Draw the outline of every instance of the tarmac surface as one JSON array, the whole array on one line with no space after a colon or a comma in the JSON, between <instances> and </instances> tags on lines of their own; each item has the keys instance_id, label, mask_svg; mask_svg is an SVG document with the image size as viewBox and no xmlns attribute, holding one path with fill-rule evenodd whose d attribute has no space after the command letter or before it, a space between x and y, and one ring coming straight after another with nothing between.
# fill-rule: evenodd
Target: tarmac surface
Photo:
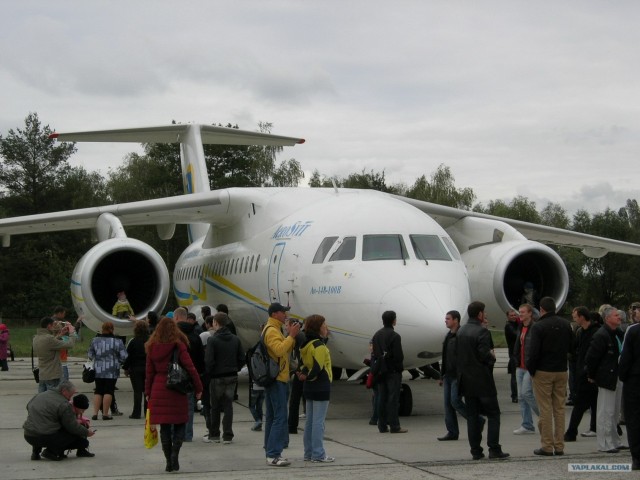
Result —
<instances>
[{"instance_id":1,"label":"tarmac surface","mask_svg":"<svg viewBox=\"0 0 640 480\"><path fill-rule=\"evenodd\" d=\"M248 407L248 378L240 377L239 399L234 405L234 439L232 445L202 443L205 418L196 413L193 442L184 444L180 456L180 472L164 473L164 459L160 446L147 450L143 444L144 420L129 420L132 402L131 384L125 376L118 381L117 401L123 415L111 421L91 421L97 432L91 439L90 450L96 454L95 458L76 458L74 452L65 461L30 460L31 449L23 437L22 425L26 417L25 404L38 391L30 370L30 359L17 359L9 364L9 372L0 372L1 421L0 425L1 479L158 479L173 475L194 480L216 477L226 479L335 479L341 476L350 480L403 479L440 479L465 480L480 477L495 479L540 479L589 478L626 479L639 477L631 471L570 471L570 465L613 464L630 467L631 460L628 450L615 454L598 453L595 438L578 438L577 442L567 443L563 457L537 457L531 452L539 446L539 435L514 435L512 431L520 426L519 405L511 403L504 351L500 349L495 374L501 408L501 442L504 451L511 454L510 459L473 461L470 456L464 419L460 419L461 434L458 441L440 442L435 438L445 434L442 391L435 380L421 379L406 382L413 391L413 411L410 417L401 417L401 425L410 431L405 434L380 434L375 426L368 425L370 410L370 392L362 385L344 380L334 382L326 424L325 447L327 454L337 458L334 464L316 464L303 461L302 434L305 419L300 419L299 434L290 436L290 446L283 454L293 463L288 467L271 467L266 465L263 449L263 433L249 430L253 423ZM79 390L92 398L92 386L81 382L82 359L70 359L71 379ZM579 431L588 430L588 419L585 415ZM571 407L567 407L567 424Z\"/></svg>"}]
</instances>

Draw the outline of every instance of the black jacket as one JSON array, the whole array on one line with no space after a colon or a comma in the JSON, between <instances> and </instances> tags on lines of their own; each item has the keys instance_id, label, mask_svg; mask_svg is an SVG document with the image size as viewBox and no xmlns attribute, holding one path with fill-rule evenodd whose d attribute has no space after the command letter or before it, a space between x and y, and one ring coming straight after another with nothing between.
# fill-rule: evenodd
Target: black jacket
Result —
<instances>
[{"instance_id":1,"label":"black jacket","mask_svg":"<svg viewBox=\"0 0 640 480\"><path fill-rule=\"evenodd\" d=\"M619 379L625 383L625 389L632 388L636 389L640 388L640 324L635 324L628 327L626 331L623 347L618 368ZM633 384L631 387L629 383Z\"/></svg>"},{"instance_id":2,"label":"black jacket","mask_svg":"<svg viewBox=\"0 0 640 480\"><path fill-rule=\"evenodd\" d=\"M123 370L132 370L145 371L146 367L146 353L144 343L148 340L148 336L135 337L130 340L126 347L128 356L122 366Z\"/></svg>"},{"instance_id":3,"label":"black jacket","mask_svg":"<svg viewBox=\"0 0 640 480\"><path fill-rule=\"evenodd\" d=\"M242 368L245 362L245 355L239 339L229 331L228 327L221 327L208 339L205 351L205 356L206 372L213 378L236 376L238 371Z\"/></svg>"},{"instance_id":4,"label":"black jacket","mask_svg":"<svg viewBox=\"0 0 640 480\"><path fill-rule=\"evenodd\" d=\"M521 324L515 321L510 321L508 319L504 327L505 339L507 343L509 358L510 360L508 364L508 373L514 373L518 363L514 363L514 349L517 342L518 336L519 328Z\"/></svg>"},{"instance_id":5,"label":"black jacket","mask_svg":"<svg viewBox=\"0 0 640 480\"><path fill-rule=\"evenodd\" d=\"M618 328L613 330L605 324L593 334L585 359L587 368L588 378L593 379L598 387L610 390L616 390L618 378L618 362L620 354L619 346L623 339L623 332Z\"/></svg>"},{"instance_id":6,"label":"black jacket","mask_svg":"<svg viewBox=\"0 0 640 480\"><path fill-rule=\"evenodd\" d=\"M204 362L204 348L201 340L199 336L195 331L196 325L189 322L178 322L178 327L187 337L189 341L189 345L188 352L196 369L201 376L204 372L205 367Z\"/></svg>"},{"instance_id":7,"label":"black jacket","mask_svg":"<svg viewBox=\"0 0 640 480\"><path fill-rule=\"evenodd\" d=\"M571 349L573 340L573 332L568 321L552 313L545 313L538 321L533 323L529 340L528 341L529 345L525 352L525 363L529 372L533 377L538 370L548 372L567 372L567 367L568 355Z\"/></svg>"},{"instance_id":8,"label":"black jacket","mask_svg":"<svg viewBox=\"0 0 640 480\"><path fill-rule=\"evenodd\" d=\"M457 346L456 333L449 331L444 339L442 351L441 374L442 376L446 375L450 378L453 378L457 380Z\"/></svg>"},{"instance_id":9,"label":"black jacket","mask_svg":"<svg viewBox=\"0 0 640 480\"><path fill-rule=\"evenodd\" d=\"M402 348L400 335L396 333L392 327L383 327L375 333L372 339L373 349L373 357L377 359L384 359L386 367L386 371L390 373L395 372L400 373L404 370L403 363L404 357Z\"/></svg>"},{"instance_id":10,"label":"black jacket","mask_svg":"<svg viewBox=\"0 0 640 480\"><path fill-rule=\"evenodd\" d=\"M459 390L464 396L471 397L496 396L497 392L493 376L493 366L495 362L495 357L492 351L492 341L490 331L483 327L479 319L471 317L468 322L459 329L456 336L457 371Z\"/></svg>"},{"instance_id":11,"label":"black jacket","mask_svg":"<svg viewBox=\"0 0 640 480\"><path fill-rule=\"evenodd\" d=\"M590 326L585 330L581 328L577 331L575 349L576 373L576 385L579 391L590 391L598 388L595 384L588 382L586 359L587 352L590 346L593 335L600 329L600 325L594 322L591 322Z\"/></svg>"},{"instance_id":12,"label":"black jacket","mask_svg":"<svg viewBox=\"0 0 640 480\"><path fill-rule=\"evenodd\" d=\"M517 339L513 351L513 355L511 356L511 360L513 364L516 368L520 367L521 353L521 338L524 325L520 324L517 330ZM526 365L526 351L528 350L531 331L532 323L528 327L525 337L524 345L525 347L525 367Z\"/></svg>"}]
</instances>

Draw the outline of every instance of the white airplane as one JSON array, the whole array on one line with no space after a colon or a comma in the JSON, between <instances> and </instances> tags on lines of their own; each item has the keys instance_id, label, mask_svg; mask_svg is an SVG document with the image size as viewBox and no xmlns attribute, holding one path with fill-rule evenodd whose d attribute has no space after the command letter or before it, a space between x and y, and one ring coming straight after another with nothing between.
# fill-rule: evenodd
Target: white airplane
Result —
<instances>
[{"instance_id":1,"label":"white airplane","mask_svg":"<svg viewBox=\"0 0 640 480\"><path fill-rule=\"evenodd\" d=\"M568 294L568 273L559 255L542 242L581 248L585 255L599 257L610 251L640 256L640 245L475 213L369 190L298 188L234 188L210 191L202 143L213 144L292 146L305 142L301 139L194 124L51 135L61 141L88 142L180 142L185 195L116 205L2 219L0 225L3 246L9 247L11 235L79 229L93 229L98 242L77 264L71 278L71 294L76 311L97 332L104 321L113 321L119 334L131 334L131 322L110 315L117 291L126 285L127 297L140 319L151 310L162 312L171 289L168 270L161 256L147 244L126 236L125 225L155 225L161 239L170 239L177 224L188 224L191 242L175 264L172 290L180 305L191 308L226 303L245 347L256 342L270 302L278 302L292 306L291 316L300 319L317 312L326 317L332 333L330 343L334 365L358 370L368 353L368 341L381 325L381 312L392 309L398 313L397 331L401 334L407 369L438 361L445 332L444 313L456 309L466 317L466 307L473 299L485 302L490 320L502 319L507 308L518 306L525 282L532 282L540 296L552 296L560 307Z\"/></svg>"}]
</instances>

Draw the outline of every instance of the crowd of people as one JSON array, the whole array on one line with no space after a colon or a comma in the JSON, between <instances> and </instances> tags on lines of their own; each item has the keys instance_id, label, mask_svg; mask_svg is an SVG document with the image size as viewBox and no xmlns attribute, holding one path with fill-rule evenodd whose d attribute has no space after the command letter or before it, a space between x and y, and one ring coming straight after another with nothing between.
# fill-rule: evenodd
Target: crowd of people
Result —
<instances>
[{"instance_id":1,"label":"crowd of people","mask_svg":"<svg viewBox=\"0 0 640 480\"><path fill-rule=\"evenodd\" d=\"M590 412L589 428L580 435L595 438L600 452L613 453L630 448L633 469L640 469L640 417L635 408L640 392L640 303L634 303L630 309L631 323L621 327L623 312L604 304L597 313L580 306L572 309L573 324L557 314L554 300L544 296L536 306L527 303L507 312L505 331L509 354L508 368L512 401L520 405L521 423L513 435L536 435L536 424L540 443L532 453L541 456L563 456L566 442L575 442L583 413ZM179 455L183 442L193 441L194 413L201 404L207 431L202 442L229 444L233 442L233 401L237 398L238 374L246 363L245 354L226 305L219 305L212 316L209 307L202 307L203 326L196 321L196 316L181 307L162 318L150 311L146 321L136 321L133 338L126 344L114 334L114 324L106 321L87 351L96 374L92 420L109 420L120 369L130 378L134 399L131 419L142 418L148 410L151 424L160 425L160 439L168 472L180 470ZM310 315L302 323L288 317L289 306L272 303L260 336L270 357L279 364L279 374L273 383L262 387L251 382L250 409L255 422L250 430L264 432L264 452L268 466L285 467L292 463L282 455L291 434L297 433L299 402L303 398L305 422L303 440L305 461L326 463L336 461L324 449L323 437L333 378L328 325L322 315ZM475 301L467 306L468 321L461 326L461 312L449 310L444 319L448 332L443 341L440 384L443 388L446 433L437 441L457 441L460 435L458 415L466 420L470 454L475 461L486 457L481 438L485 425L489 460L509 458L500 442L500 409L494 375L495 351L483 302ZM33 342L40 369L39 393L27 404L28 418L24 425L25 440L32 446L32 459L62 460L71 449L80 457L92 457L88 440L94 433L84 413L90 403L65 376L61 352L72 347L77 338L75 328L63 319L43 318ZM371 423L382 433L407 433L400 424L399 407L404 359L401 336L394 330L399 318L393 310L382 313L382 328L375 332L370 342L370 386L373 392ZM171 362L178 362L191 380L191 389L185 394L167 386L167 376ZM569 424L565 431L565 406L573 405ZM623 440L620 425L626 423L628 447ZM292 427L291 412L296 418Z\"/></svg>"}]
</instances>

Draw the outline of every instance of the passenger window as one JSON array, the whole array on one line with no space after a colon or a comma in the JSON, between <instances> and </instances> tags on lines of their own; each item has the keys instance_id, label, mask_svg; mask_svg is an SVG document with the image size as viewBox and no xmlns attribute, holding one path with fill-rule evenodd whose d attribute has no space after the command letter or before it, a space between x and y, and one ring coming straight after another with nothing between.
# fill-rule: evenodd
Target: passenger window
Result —
<instances>
[{"instance_id":1,"label":"passenger window","mask_svg":"<svg viewBox=\"0 0 640 480\"><path fill-rule=\"evenodd\" d=\"M342 241L342 243L337 249L331 256L329 260L330 262L335 261L347 260L351 260L355 258L356 242L356 237L345 237Z\"/></svg>"},{"instance_id":2,"label":"passenger window","mask_svg":"<svg viewBox=\"0 0 640 480\"><path fill-rule=\"evenodd\" d=\"M323 262L331 248L334 244L338 238L336 235L331 237L327 237L323 239L321 243L316 252L312 262L314 264L319 264Z\"/></svg>"},{"instance_id":3,"label":"passenger window","mask_svg":"<svg viewBox=\"0 0 640 480\"><path fill-rule=\"evenodd\" d=\"M438 236L434 235L410 235L411 243L416 256L420 260L441 260L452 261L444 245Z\"/></svg>"},{"instance_id":4,"label":"passenger window","mask_svg":"<svg viewBox=\"0 0 640 480\"><path fill-rule=\"evenodd\" d=\"M258 267L260 259L260 255L259 254L256 260L255 266L255 270L256 272L258 271Z\"/></svg>"},{"instance_id":5,"label":"passenger window","mask_svg":"<svg viewBox=\"0 0 640 480\"><path fill-rule=\"evenodd\" d=\"M395 234L383 234L379 235L365 235L363 238L363 252L362 257L363 261L384 260L402 260L408 258L408 254L401 235Z\"/></svg>"}]
</instances>

